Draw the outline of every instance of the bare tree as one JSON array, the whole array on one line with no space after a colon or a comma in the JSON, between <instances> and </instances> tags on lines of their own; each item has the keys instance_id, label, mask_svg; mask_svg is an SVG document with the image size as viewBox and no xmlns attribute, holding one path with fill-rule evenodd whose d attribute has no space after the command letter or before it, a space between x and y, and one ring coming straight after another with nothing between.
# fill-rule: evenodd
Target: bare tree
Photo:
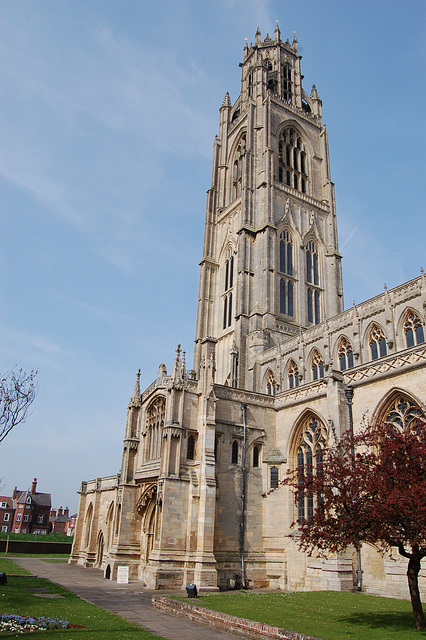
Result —
<instances>
[{"instance_id":1,"label":"bare tree","mask_svg":"<svg viewBox=\"0 0 426 640\"><path fill-rule=\"evenodd\" d=\"M37 394L37 384L35 379L38 372L36 370L32 370L28 373L21 369L17 370L13 369L1 377L0 384L0 441L1 443L11 430L19 424L24 422L28 416L30 408Z\"/></svg>"}]
</instances>

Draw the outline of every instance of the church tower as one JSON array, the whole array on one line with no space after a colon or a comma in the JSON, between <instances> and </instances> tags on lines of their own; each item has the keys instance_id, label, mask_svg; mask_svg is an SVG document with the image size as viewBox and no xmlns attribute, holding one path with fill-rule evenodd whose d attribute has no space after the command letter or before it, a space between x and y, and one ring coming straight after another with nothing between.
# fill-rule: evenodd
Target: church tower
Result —
<instances>
[{"instance_id":1,"label":"church tower","mask_svg":"<svg viewBox=\"0 0 426 640\"><path fill-rule=\"evenodd\" d=\"M278 23L272 40L268 35L263 41L258 27L254 45L245 45L241 73L241 93L233 105L227 92L220 111L219 133L214 142L212 184L208 192L203 253L200 271L194 366L198 376L201 359L202 341L208 336L216 339L216 383L254 390L253 368L256 358L263 351L343 311L341 260L338 247L334 186L331 182L327 133L322 121L322 104L314 84L309 96L303 89L297 39L282 41Z\"/></svg>"}]
</instances>

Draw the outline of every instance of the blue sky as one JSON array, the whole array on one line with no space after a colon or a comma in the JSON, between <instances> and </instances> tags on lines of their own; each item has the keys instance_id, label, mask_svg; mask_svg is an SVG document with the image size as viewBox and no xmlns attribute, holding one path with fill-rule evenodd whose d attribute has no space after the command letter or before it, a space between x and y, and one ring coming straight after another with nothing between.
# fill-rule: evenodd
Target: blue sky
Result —
<instances>
[{"instance_id":1,"label":"blue sky","mask_svg":"<svg viewBox=\"0 0 426 640\"><path fill-rule=\"evenodd\" d=\"M323 104L323 117L329 132L332 177L335 183L346 307L369 298L418 275L424 259L425 106L426 6L423 1L306 0L302 2L239 0L190 0L150 2L143 0L0 0L0 139L1 247L0 372L18 367L39 369L39 391L32 416L0 445L0 470L6 495L16 486L25 490L36 476L39 490L51 492L54 505L77 509L79 481L116 473L120 468L126 409L139 366L143 387L152 383L161 362L171 369L176 343L181 343L191 365L194 338L199 261L201 257L206 192L210 185L212 144L218 129L218 111L227 90L233 102L238 96L244 37L252 41L258 23L263 37L272 33L278 19L283 39L297 34L307 92L315 82Z\"/></svg>"}]
</instances>

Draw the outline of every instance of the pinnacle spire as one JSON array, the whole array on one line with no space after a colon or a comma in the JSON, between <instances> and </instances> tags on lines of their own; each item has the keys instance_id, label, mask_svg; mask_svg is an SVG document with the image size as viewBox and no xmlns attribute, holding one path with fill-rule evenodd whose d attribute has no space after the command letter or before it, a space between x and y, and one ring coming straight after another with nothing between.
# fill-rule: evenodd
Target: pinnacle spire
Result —
<instances>
[{"instance_id":1,"label":"pinnacle spire","mask_svg":"<svg viewBox=\"0 0 426 640\"><path fill-rule=\"evenodd\" d=\"M231 106L231 102L229 92L227 91L224 98L222 105L222 107L229 107Z\"/></svg>"},{"instance_id":2,"label":"pinnacle spire","mask_svg":"<svg viewBox=\"0 0 426 640\"><path fill-rule=\"evenodd\" d=\"M280 28L279 27L278 20L276 20L276 25L274 33L276 42L280 42L281 40Z\"/></svg>"},{"instance_id":3,"label":"pinnacle spire","mask_svg":"<svg viewBox=\"0 0 426 640\"><path fill-rule=\"evenodd\" d=\"M140 380L141 371L139 368L136 376L136 380L132 396L130 400L130 406L139 406L141 401Z\"/></svg>"}]
</instances>

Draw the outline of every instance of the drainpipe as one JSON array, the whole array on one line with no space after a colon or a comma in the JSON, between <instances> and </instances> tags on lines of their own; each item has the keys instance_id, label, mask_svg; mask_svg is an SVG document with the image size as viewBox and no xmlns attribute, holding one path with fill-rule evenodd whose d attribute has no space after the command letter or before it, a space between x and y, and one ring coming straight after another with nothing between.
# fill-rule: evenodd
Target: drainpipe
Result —
<instances>
[{"instance_id":1,"label":"drainpipe","mask_svg":"<svg viewBox=\"0 0 426 640\"><path fill-rule=\"evenodd\" d=\"M354 466L355 463L354 433L353 418L353 409L352 405L354 393L353 387L349 386L345 390L345 395L347 400L349 413L349 427L351 442L351 455ZM362 576L363 572L361 566L361 550L359 542L356 546L357 564L356 575L357 573L357 590L362 592Z\"/></svg>"},{"instance_id":2,"label":"drainpipe","mask_svg":"<svg viewBox=\"0 0 426 640\"><path fill-rule=\"evenodd\" d=\"M240 531L240 545L241 567L241 575L242 587L245 588L246 584L245 566L244 557L245 524L246 493L246 459L247 437L246 410L246 404L241 402L243 429L243 440L242 463L242 493Z\"/></svg>"}]
</instances>

